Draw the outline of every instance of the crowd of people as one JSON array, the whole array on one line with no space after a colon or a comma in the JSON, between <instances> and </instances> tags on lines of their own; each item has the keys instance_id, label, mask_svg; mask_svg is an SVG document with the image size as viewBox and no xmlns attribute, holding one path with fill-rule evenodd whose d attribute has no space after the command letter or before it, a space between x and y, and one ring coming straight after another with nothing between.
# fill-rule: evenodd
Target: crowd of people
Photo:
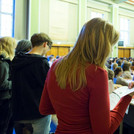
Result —
<instances>
[{"instance_id":1,"label":"crowd of people","mask_svg":"<svg viewBox=\"0 0 134 134\"><path fill-rule=\"evenodd\" d=\"M52 40L46 33L36 33L31 36L30 40L23 39L17 43L15 39L10 37L4 37L0 38L0 134L12 134L14 128L16 134L49 134L50 130L51 115L56 115L58 119L58 123L55 134L111 134L116 131L123 119L126 110L131 100L134 93L122 97L114 108L110 111L110 104L108 83L108 79L111 79L115 84L126 85L131 89L134 85L134 82L127 83L124 79L133 79L132 75L134 62L132 58L129 58L129 63L126 59L110 58L107 60L114 44L116 44L119 38L119 32L115 29L113 25L100 18L95 18L85 23L81 30L73 48L68 54L60 58L57 55L56 60L52 54L47 59L45 56L52 46Z\"/></svg>"},{"instance_id":2,"label":"crowd of people","mask_svg":"<svg viewBox=\"0 0 134 134\"><path fill-rule=\"evenodd\" d=\"M119 97L114 93L113 92L117 87L126 86L128 86L130 82L134 81L134 58L131 57L127 58L116 58L118 57L112 58L111 57L107 60L106 64L108 72L109 83L109 87L110 99L111 103L115 103L114 105L116 104L119 99ZM131 103L128 108L123 120L123 124L122 128L123 134L133 134L134 132L134 120L133 116L134 110L134 104L132 103ZM118 129L115 133L115 134L119 134L119 130ZM113 108L112 104L111 106L111 110ZM114 84L113 86L110 85ZM112 84L111 83L112 80Z\"/></svg>"}]
</instances>

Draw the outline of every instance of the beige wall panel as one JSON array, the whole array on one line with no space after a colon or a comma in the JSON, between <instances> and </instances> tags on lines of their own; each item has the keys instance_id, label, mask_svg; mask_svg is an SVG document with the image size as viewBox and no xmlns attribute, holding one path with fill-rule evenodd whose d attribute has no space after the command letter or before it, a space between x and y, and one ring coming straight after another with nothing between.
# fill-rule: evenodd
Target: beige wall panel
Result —
<instances>
[{"instance_id":1,"label":"beige wall panel","mask_svg":"<svg viewBox=\"0 0 134 134\"><path fill-rule=\"evenodd\" d=\"M49 34L52 39L56 41L73 42L75 42L77 36L78 18L78 5L66 2L67 1L50 0L49 18Z\"/></svg>"},{"instance_id":2,"label":"beige wall panel","mask_svg":"<svg viewBox=\"0 0 134 134\"><path fill-rule=\"evenodd\" d=\"M130 56L130 49L125 49L124 52L124 57L129 58Z\"/></svg>"},{"instance_id":3,"label":"beige wall panel","mask_svg":"<svg viewBox=\"0 0 134 134\"><path fill-rule=\"evenodd\" d=\"M69 52L69 48L65 47L59 47L59 54L60 56L64 56L68 54Z\"/></svg>"},{"instance_id":4,"label":"beige wall panel","mask_svg":"<svg viewBox=\"0 0 134 134\"><path fill-rule=\"evenodd\" d=\"M124 49L118 49L118 58L120 58L124 57L123 50Z\"/></svg>"}]
</instances>

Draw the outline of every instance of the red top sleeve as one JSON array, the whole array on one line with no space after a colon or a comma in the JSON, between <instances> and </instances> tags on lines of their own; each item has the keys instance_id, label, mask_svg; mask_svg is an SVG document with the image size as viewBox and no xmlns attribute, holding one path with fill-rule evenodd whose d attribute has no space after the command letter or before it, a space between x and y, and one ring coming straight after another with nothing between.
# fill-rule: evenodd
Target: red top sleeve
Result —
<instances>
[{"instance_id":1,"label":"red top sleeve","mask_svg":"<svg viewBox=\"0 0 134 134\"><path fill-rule=\"evenodd\" d=\"M93 133L96 134L100 133L103 134L112 134L117 128L122 120L125 113L125 111L131 99L131 97L130 96L126 96L121 99L115 108L111 111L110 110L109 94L108 89L108 78L107 73L105 70L101 69L97 69L96 74L95 72L94 83L93 87L90 91L89 108L89 112L92 129ZM91 86L89 85L88 85L89 87Z\"/></svg>"},{"instance_id":2,"label":"red top sleeve","mask_svg":"<svg viewBox=\"0 0 134 134\"><path fill-rule=\"evenodd\" d=\"M43 115L55 114L55 111L50 100L47 89L47 79L46 79L44 87L41 98L39 108L40 113Z\"/></svg>"}]
</instances>

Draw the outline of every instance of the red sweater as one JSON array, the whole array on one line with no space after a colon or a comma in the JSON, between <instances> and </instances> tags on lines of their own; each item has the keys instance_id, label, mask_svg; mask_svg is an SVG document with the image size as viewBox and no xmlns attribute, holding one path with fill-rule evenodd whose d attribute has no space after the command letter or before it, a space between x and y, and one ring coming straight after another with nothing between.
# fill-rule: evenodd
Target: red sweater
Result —
<instances>
[{"instance_id":1,"label":"red sweater","mask_svg":"<svg viewBox=\"0 0 134 134\"><path fill-rule=\"evenodd\" d=\"M108 79L107 72L103 69L99 67L98 66L96 71L96 65L90 65L86 70L87 86L84 88L74 92L71 89L69 85L68 84L65 90L64 90L59 87L56 81L56 79L54 69L54 64L49 71L45 84L41 99L40 105L39 109L41 114L45 115L52 114L57 114L58 120L58 124L57 129L55 134L112 134L118 127L123 118L124 115L127 107L131 100L131 96L126 96L120 99L120 100L116 107L111 111L110 110L109 96L108 87Z\"/></svg>"}]
</instances>

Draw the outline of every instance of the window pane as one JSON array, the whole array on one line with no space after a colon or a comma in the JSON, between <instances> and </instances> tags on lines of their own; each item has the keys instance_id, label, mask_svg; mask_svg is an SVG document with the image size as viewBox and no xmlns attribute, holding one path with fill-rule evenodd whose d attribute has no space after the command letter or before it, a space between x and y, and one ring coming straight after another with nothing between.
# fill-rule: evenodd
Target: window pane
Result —
<instances>
[{"instance_id":1,"label":"window pane","mask_svg":"<svg viewBox=\"0 0 134 134\"><path fill-rule=\"evenodd\" d=\"M1 11L7 13L12 13L13 9L13 0L1 0Z\"/></svg>"},{"instance_id":2,"label":"window pane","mask_svg":"<svg viewBox=\"0 0 134 134\"><path fill-rule=\"evenodd\" d=\"M120 32L120 40L123 41L124 39L124 32Z\"/></svg>"},{"instance_id":3,"label":"window pane","mask_svg":"<svg viewBox=\"0 0 134 134\"><path fill-rule=\"evenodd\" d=\"M95 17L104 18L104 14L103 14L96 12L91 12L91 18L97 18Z\"/></svg>"},{"instance_id":4,"label":"window pane","mask_svg":"<svg viewBox=\"0 0 134 134\"><path fill-rule=\"evenodd\" d=\"M124 18L121 18L120 21L120 30L130 31L129 30L129 20Z\"/></svg>"},{"instance_id":5,"label":"window pane","mask_svg":"<svg viewBox=\"0 0 134 134\"><path fill-rule=\"evenodd\" d=\"M10 15L1 14L1 36L12 36L12 16Z\"/></svg>"},{"instance_id":6,"label":"window pane","mask_svg":"<svg viewBox=\"0 0 134 134\"><path fill-rule=\"evenodd\" d=\"M123 30L124 29L124 25L123 21L124 21L122 17L120 20L120 30Z\"/></svg>"},{"instance_id":7,"label":"window pane","mask_svg":"<svg viewBox=\"0 0 134 134\"><path fill-rule=\"evenodd\" d=\"M129 23L130 23L129 19L124 18L120 18L120 39L122 42L123 40L125 45L129 45Z\"/></svg>"},{"instance_id":8,"label":"window pane","mask_svg":"<svg viewBox=\"0 0 134 134\"><path fill-rule=\"evenodd\" d=\"M124 40L125 44L129 45L128 44L128 33L126 32L124 32Z\"/></svg>"}]
</instances>

